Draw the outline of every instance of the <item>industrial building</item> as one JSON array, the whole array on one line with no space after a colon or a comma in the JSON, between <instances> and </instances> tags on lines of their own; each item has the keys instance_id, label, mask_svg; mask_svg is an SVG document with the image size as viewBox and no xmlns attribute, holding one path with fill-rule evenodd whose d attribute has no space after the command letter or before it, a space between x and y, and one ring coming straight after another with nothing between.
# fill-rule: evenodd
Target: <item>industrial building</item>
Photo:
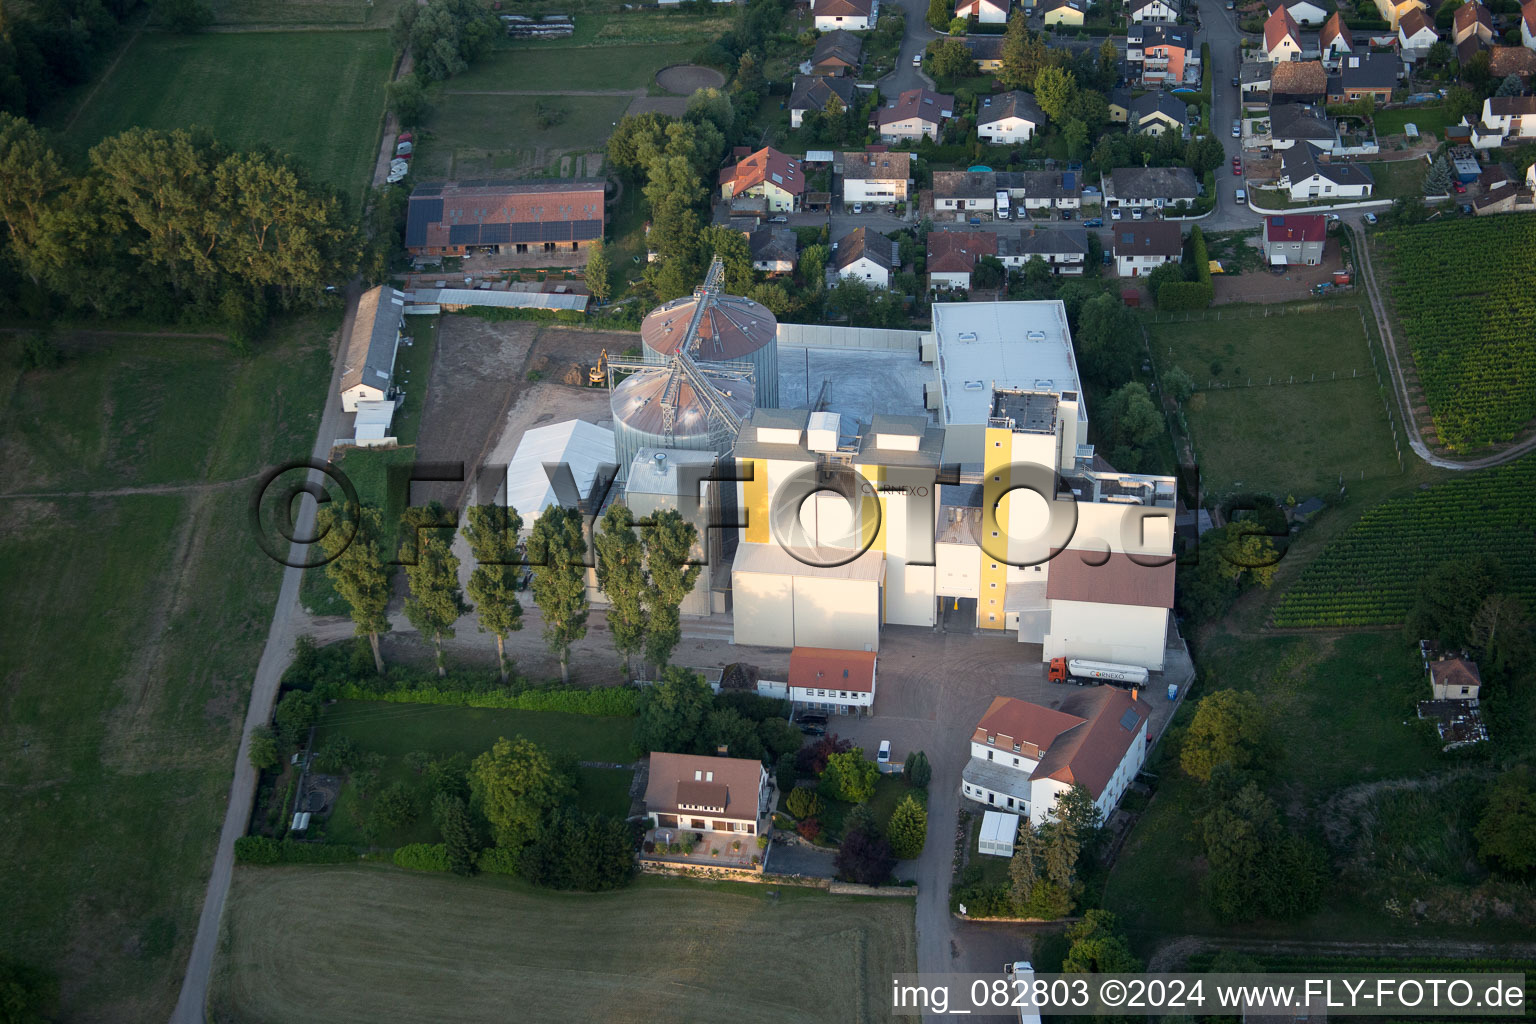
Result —
<instances>
[{"instance_id":1,"label":"industrial building","mask_svg":"<svg viewBox=\"0 0 1536 1024\"><path fill-rule=\"evenodd\" d=\"M704 283L691 294L668 302L649 313L640 326L645 361L662 365L681 352L702 369L722 363L727 369L739 369L735 364L748 362L754 371L754 402L758 407L775 408L778 404L778 366L777 321L771 311L753 300L722 293L723 265L717 260L711 267Z\"/></svg>"}]
</instances>

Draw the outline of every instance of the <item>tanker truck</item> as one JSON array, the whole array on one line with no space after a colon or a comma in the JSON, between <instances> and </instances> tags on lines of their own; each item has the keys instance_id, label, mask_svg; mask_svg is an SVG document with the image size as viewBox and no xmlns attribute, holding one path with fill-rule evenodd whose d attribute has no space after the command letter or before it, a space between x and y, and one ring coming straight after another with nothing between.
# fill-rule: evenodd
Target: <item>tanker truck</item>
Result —
<instances>
[{"instance_id":1,"label":"tanker truck","mask_svg":"<svg viewBox=\"0 0 1536 1024\"><path fill-rule=\"evenodd\" d=\"M1055 683L1074 683L1078 685L1094 685L1100 683L1109 683L1123 688L1140 689L1147 684L1149 677L1148 669L1138 666L1063 658L1053 658L1050 663L1048 681Z\"/></svg>"}]
</instances>

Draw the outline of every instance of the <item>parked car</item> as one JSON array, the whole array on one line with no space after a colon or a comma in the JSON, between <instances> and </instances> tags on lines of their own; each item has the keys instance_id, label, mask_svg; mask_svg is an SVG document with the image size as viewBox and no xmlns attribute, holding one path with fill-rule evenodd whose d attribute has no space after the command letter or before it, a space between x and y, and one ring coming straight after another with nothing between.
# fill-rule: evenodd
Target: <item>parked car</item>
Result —
<instances>
[{"instance_id":1,"label":"parked car","mask_svg":"<svg viewBox=\"0 0 1536 1024\"><path fill-rule=\"evenodd\" d=\"M397 143L395 152L397 156L407 156L411 154L413 150L413 144L408 141L401 141Z\"/></svg>"},{"instance_id":2,"label":"parked car","mask_svg":"<svg viewBox=\"0 0 1536 1024\"><path fill-rule=\"evenodd\" d=\"M913 60L913 67L921 68L923 60L922 52L914 55Z\"/></svg>"},{"instance_id":3,"label":"parked car","mask_svg":"<svg viewBox=\"0 0 1536 1024\"><path fill-rule=\"evenodd\" d=\"M1233 164L1232 169L1234 176L1242 176L1243 170L1241 163L1235 161Z\"/></svg>"},{"instance_id":4,"label":"parked car","mask_svg":"<svg viewBox=\"0 0 1536 1024\"><path fill-rule=\"evenodd\" d=\"M1239 76L1234 76L1232 79L1232 83L1233 87L1240 87L1241 82Z\"/></svg>"},{"instance_id":5,"label":"parked car","mask_svg":"<svg viewBox=\"0 0 1536 1024\"><path fill-rule=\"evenodd\" d=\"M769 219L771 223L787 223L788 219L787 215L780 214Z\"/></svg>"},{"instance_id":6,"label":"parked car","mask_svg":"<svg viewBox=\"0 0 1536 1024\"><path fill-rule=\"evenodd\" d=\"M1239 120L1235 120L1232 129L1232 136L1235 138L1240 138L1242 130L1241 121Z\"/></svg>"},{"instance_id":7,"label":"parked car","mask_svg":"<svg viewBox=\"0 0 1536 1024\"><path fill-rule=\"evenodd\" d=\"M1460 182L1455 182L1453 185L1454 189L1457 194L1463 194L1467 191L1465 185Z\"/></svg>"},{"instance_id":8,"label":"parked car","mask_svg":"<svg viewBox=\"0 0 1536 1024\"><path fill-rule=\"evenodd\" d=\"M855 214L861 214L863 211L863 204L859 202L854 203L852 212Z\"/></svg>"},{"instance_id":9,"label":"parked car","mask_svg":"<svg viewBox=\"0 0 1536 1024\"><path fill-rule=\"evenodd\" d=\"M1061 210L1061 216L1062 220L1069 221L1073 219L1073 212L1070 210Z\"/></svg>"},{"instance_id":10,"label":"parked car","mask_svg":"<svg viewBox=\"0 0 1536 1024\"><path fill-rule=\"evenodd\" d=\"M1368 212L1364 214L1365 221L1369 224L1376 224L1378 221L1377 215L1371 212Z\"/></svg>"},{"instance_id":11,"label":"parked car","mask_svg":"<svg viewBox=\"0 0 1536 1024\"><path fill-rule=\"evenodd\" d=\"M1112 254L1108 249L1102 252L1102 262L1105 266L1112 264Z\"/></svg>"},{"instance_id":12,"label":"parked car","mask_svg":"<svg viewBox=\"0 0 1536 1024\"><path fill-rule=\"evenodd\" d=\"M887 740L882 740L879 745L877 756L877 763L882 764L886 764L890 763L891 757L891 741Z\"/></svg>"},{"instance_id":13,"label":"parked car","mask_svg":"<svg viewBox=\"0 0 1536 1024\"><path fill-rule=\"evenodd\" d=\"M1143 211L1140 207L1132 209L1132 219L1139 220L1143 218Z\"/></svg>"},{"instance_id":14,"label":"parked car","mask_svg":"<svg viewBox=\"0 0 1536 1024\"><path fill-rule=\"evenodd\" d=\"M1083 226L1086 228L1102 228L1104 223L1102 218L1092 218L1083 222Z\"/></svg>"},{"instance_id":15,"label":"parked car","mask_svg":"<svg viewBox=\"0 0 1536 1024\"><path fill-rule=\"evenodd\" d=\"M1246 203L1246 191L1242 188L1236 188L1234 194L1235 200L1240 203Z\"/></svg>"},{"instance_id":16,"label":"parked car","mask_svg":"<svg viewBox=\"0 0 1536 1024\"><path fill-rule=\"evenodd\" d=\"M1122 217L1122 210L1118 207L1113 207L1110 212L1112 220L1120 220Z\"/></svg>"}]
</instances>

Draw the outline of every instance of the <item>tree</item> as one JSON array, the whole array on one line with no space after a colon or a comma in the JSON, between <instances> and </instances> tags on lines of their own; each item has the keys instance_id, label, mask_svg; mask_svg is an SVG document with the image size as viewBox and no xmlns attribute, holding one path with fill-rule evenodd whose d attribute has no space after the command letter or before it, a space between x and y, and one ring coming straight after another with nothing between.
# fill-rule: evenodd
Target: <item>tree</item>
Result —
<instances>
[{"instance_id":1,"label":"tree","mask_svg":"<svg viewBox=\"0 0 1536 1024\"><path fill-rule=\"evenodd\" d=\"M1075 158L1081 156L1088 144L1090 132L1087 124L1082 119L1075 117L1069 117L1062 126L1062 136L1067 145L1069 157Z\"/></svg>"},{"instance_id":2,"label":"tree","mask_svg":"<svg viewBox=\"0 0 1536 1024\"><path fill-rule=\"evenodd\" d=\"M1185 147L1185 163L1195 175L1197 179L1218 168L1225 162L1225 151L1220 141L1210 135L1205 135L1192 139Z\"/></svg>"},{"instance_id":3,"label":"tree","mask_svg":"<svg viewBox=\"0 0 1536 1024\"><path fill-rule=\"evenodd\" d=\"M1452 123L1459 123L1464 118L1474 122L1479 115L1482 105L1482 96L1462 86L1455 86L1449 90L1446 100L1446 112Z\"/></svg>"},{"instance_id":4,"label":"tree","mask_svg":"<svg viewBox=\"0 0 1536 1024\"><path fill-rule=\"evenodd\" d=\"M529 845L522 849L518 862L521 874L532 884L560 890L602 891L620 887L632 878L634 870L634 835L624 821L597 814L589 815L568 807L556 812Z\"/></svg>"},{"instance_id":5,"label":"tree","mask_svg":"<svg viewBox=\"0 0 1536 1024\"><path fill-rule=\"evenodd\" d=\"M1034 81L1034 93L1041 110L1053 121L1062 122L1068 115L1076 98L1076 82L1072 72L1060 67L1048 65L1039 69Z\"/></svg>"},{"instance_id":6,"label":"tree","mask_svg":"<svg viewBox=\"0 0 1536 1024\"><path fill-rule=\"evenodd\" d=\"M514 739L499 738L490 750L478 756L471 765L469 776L473 798L492 828L497 845L516 852L536 838L545 820L572 791L569 779L560 774L549 754L531 741L519 736Z\"/></svg>"},{"instance_id":7,"label":"tree","mask_svg":"<svg viewBox=\"0 0 1536 1024\"><path fill-rule=\"evenodd\" d=\"M1096 81L1100 92L1108 92L1114 85L1118 75L1119 52L1116 47L1113 39L1107 37L1100 46L1097 54Z\"/></svg>"},{"instance_id":8,"label":"tree","mask_svg":"<svg viewBox=\"0 0 1536 1024\"><path fill-rule=\"evenodd\" d=\"M870 828L848 828L845 834L835 859L837 877L845 881L874 886L882 884L889 878L896 859L888 842Z\"/></svg>"},{"instance_id":9,"label":"tree","mask_svg":"<svg viewBox=\"0 0 1536 1024\"><path fill-rule=\"evenodd\" d=\"M1116 932L1117 920L1114 914L1101 909L1089 909L1081 921L1067 929L1065 935L1070 945L1062 964L1062 973L1134 973L1141 971L1142 965L1132 954L1124 937Z\"/></svg>"},{"instance_id":10,"label":"tree","mask_svg":"<svg viewBox=\"0 0 1536 1024\"><path fill-rule=\"evenodd\" d=\"M640 699L637 741L642 749L651 752L693 753L697 748L705 717L712 708L712 692L699 674L684 669L670 666L663 669L661 681L643 691Z\"/></svg>"},{"instance_id":11,"label":"tree","mask_svg":"<svg viewBox=\"0 0 1536 1024\"><path fill-rule=\"evenodd\" d=\"M702 726L699 743L700 753L716 752L723 748L730 756L740 758L761 759L765 752L755 724L735 709L716 709L707 713Z\"/></svg>"},{"instance_id":12,"label":"tree","mask_svg":"<svg viewBox=\"0 0 1536 1024\"><path fill-rule=\"evenodd\" d=\"M1240 581L1245 578L1263 588L1272 584L1280 559L1280 555L1271 536L1261 524L1248 518L1227 524L1223 534L1223 540L1219 549L1221 559L1234 579Z\"/></svg>"},{"instance_id":13,"label":"tree","mask_svg":"<svg viewBox=\"0 0 1536 1024\"><path fill-rule=\"evenodd\" d=\"M1448 159L1442 155L1431 166L1424 179L1423 190L1425 195L1446 195L1450 193L1454 179L1454 175Z\"/></svg>"},{"instance_id":14,"label":"tree","mask_svg":"<svg viewBox=\"0 0 1536 1024\"><path fill-rule=\"evenodd\" d=\"M1494 93L1495 97L1509 97L1522 95L1524 87L1520 77L1513 73L1506 76L1500 83Z\"/></svg>"},{"instance_id":15,"label":"tree","mask_svg":"<svg viewBox=\"0 0 1536 1024\"><path fill-rule=\"evenodd\" d=\"M1195 391L1195 383L1192 377L1179 366L1174 366L1163 372L1162 385L1164 392L1177 404L1182 405L1190 400Z\"/></svg>"},{"instance_id":16,"label":"tree","mask_svg":"<svg viewBox=\"0 0 1536 1024\"><path fill-rule=\"evenodd\" d=\"M308 730L317 723L320 712L319 701L312 692L293 690L283 695L274 712L274 724L284 746L294 747L304 740Z\"/></svg>"},{"instance_id":17,"label":"tree","mask_svg":"<svg viewBox=\"0 0 1536 1024\"><path fill-rule=\"evenodd\" d=\"M436 665L439 677L446 677L442 641L456 635L455 622L472 609L463 599L459 581L460 560L452 552L450 538L435 530L417 530L418 539L414 562L406 567L410 595L405 603L405 614L415 629L434 643Z\"/></svg>"},{"instance_id":18,"label":"tree","mask_svg":"<svg viewBox=\"0 0 1536 1024\"><path fill-rule=\"evenodd\" d=\"M733 128L735 113L731 95L717 88L698 89L688 100L685 117L693 121L708 121L723 133L729 133ZM757 66L750 54L743 54L741 59L742 63L755 70ZM759 70L755 76L761 81L761 74Z\"/></svg>"},{"instance_id":19,"label":"tree","mask_svg":"<svg viewBox=\"0 0 1536 1024\"><path fill-rule=\"evenodd\" d=\"M851 803L862 803L873 796L879 773L877 766L864 758L862 748L855 747L850 750L830 755L821 776L822 789L830 798Z\"/></svg>"},{"instance_id":20,"label":"tree","mask_svg":"<svg viewBox=\"0 0 1536 1024\"><path fill-rule=\"evenodd\" d=\"M69 179L64 168L39 131L29 121L0 112L0 223L4 224L10 248L28 274L37 282L41 271L35 250L42 240L44 222L61 193L69 186Z\"/></svg>"},{"instance_id":21,"label":"tree","mask_svg":"<svg viewBox=\"0 0 1536 1024\"><path fill-rule=\"evenodd\" d=\"M200 31L212 23L214 15L211 9L199 0L155 0L153 7L173 32L182 33L191 33Z\"/></svg>"},{"instance_id":22,"label":"tree","mask_svg":"<svg viewBox=\"0 0 1536 1024\"><path fill-rule=\"evenodd\" d=\"M791 788L785 800L786 807L790 814L798 818L813 817L821 813L823 805L820 797L812 788Z\"/></svg>"},{"instance_id":23,"label":"tree","mask_svg":"<svg viewBox=\"0 0 1536 1024\"><path fill-rule=\"evenodd\" d=\"M803 743L803 737L797 728L784 719L776 716L765 719L757 724L758 736L769 757L777 759L785 754L793 755Z\"/></svg>"},{"instance_id":24,"label":"tree","mask_svg":"<svg viewBox=\"0 0 1536 1024\"><path fill-rule=\"evenodd\" d=\"M606 302L612 294L611 276L612 266L603 241L599 238L589 247L584 276L590 294L600 303Z\"/></svg>"},{"instance_id":25,"label":"tree","mask_svg":"<svg viewBox=\"0 0 1536 1024\"><path fill-rule=\"evenodd\" d=\"M962 39L948 38L936 44L932 52L931 63L933 74L939 77L962 77L972 70L974 63L970 50Z\"/></svg>"},{"instance_id":26,"label":"tree","mask_svg":"<svg viewBox=\"0 0 1536 1024\"><path fill-rule=\"evenodd\" d=\"M1005 283L1007 270L997 257L985 254L976 264L971 275L972 287L978 289L995 289L1000 287Z\"/></svg>"},{"instance_id":27,"label":"tree","mask_svg":"<svg viewBox=\"0 0 1536 1024\"><path fill-rule=\"evenodd\" d=\"M697 537L696 527L673 508L654 513L643 537L645 567L651 583L650 616L646 646L647 657L658 666L666 664L681 637L679 606L692 590L701 572L701 565L689 564Z\"/></svg>"},{"instance_id":28,"label":"tree","mask_svg":"<svg viewBox=\"0 0 1536 1024\"><path fill-rule=\"evenodd\" d=\"M1081 847L1076 825L1071 820L1063 818L1046 822L1040 829L1041 862L1047 879L1064 892L1072 892L1076 884L1076 870Z\"/></svg>"},{"instance_id":29,"label":"tree","mask_svg":"<svg viewBox=\"0 0 1536 1024\"><path fill-rule=\"evenodd\" d=\"M1426 57L1429 64L1436 67L1444 67L1449 63L1454 52L1448 43L1443 40L1437 40L1437 42L1431 45L1427 52Z\"/></svg>"},{"instance_id":30,"label":"tree","mask_svg":"<svg viewBox=\"0 0 1536 1024\"><path fill-rule=\"evenodd\" d=\"M797 272L802 285L814 292L820 292L825 286L825 270L830 257L830 251L826 245L811 245L802 250L797 263Z\"/></svg>"},{"instance_id":31,"label":"tree","mask_svg":"<svg viewBox=\"0 0 1536 1024\"><path fill-rule=\"evenodd\" d=\"M1100 293L1082 303L1074 332L1077 344L1079 363L1086 377L1106 389L1117 387L1132 376L1140 343L1139 325L1134 315L1110 294Z\"/></svg>"},{"instance_id":32,"label":"tree","mask_svg":"<svg viewBox=\"0 0 1536 1024\"><path fill-rule=\"evenodd\" d=\"M386 87L386 93L388 109L395 114L402 127L416 126L422 123L430 109L425 88L420 78L413 73L389 83Z\"/></svg>"},{"instance_id":33,"label":"tree","mask_svg":"<svg viewBox=\"0 0 1536 1024\"><path fill-rule=\"evenodd\" d=\"M1532 626L1523 602L1512 594L1490 594L1480 606L1468 626L1469 645L1483 671L1493 676L1503 676L1528 663L1533 655Z\"/></svg>"},{"instance_id":34,"label":"tree","mask_svg":"<svg viewBox=\"0 0 1536 1024\"><path fill-rule=\"evenodd\" d=\"M1166 437L1166 427L1162 414L1152 400L1144 384L1132 380L1112 393L1105 402L1104 415L1109 425L1106 435L1110 462L1125 473L1145 470L1153 460L1152 451Z\"/></svg>"},{"instance_id":35,"label":"tree","mask_svg":"<svg viewBox=\"0 0 1536 1024\"><path fill-rule=\"evenodd\" d=\"M1318 845L1286 832L1275 804L1250 781L1229 798L1209 811L1200 825L1209 868L1204 884L1206 898L1214 914L1223 921L1243 921L1265 916L1290 920L1310 912L1320 904L1327 875L1326 858Z\"/></svg>"},{"instance_id":36,"label":"tree","mask_svg":"<svg viewBox=\"0 0 1536 1024\"><path fill-rule=\"evenodd\" d=\"M1511 874L1523 874L1536 867L1536 788L1531 771L1527 766L1520 766L1503 773L1489 789L1487 801L1474 832L1480 858Z\"/></svg>"},{"instance_id":37,"label":"tree","mask_svg":"<svg viewBox=\"0 0 1536 1024\"><path fill-rule=\"evenodd\" d=\"M1451 29L1454 21L1455 10L1462 6L1462 0L1446 0L1434 14L1434 27L1441 32Z\"/></svg>"},{"instance_id":38,"label":"tree","mask_svg":"<svg viewBox=\"0 0 1536 1024\"><path fill-rule=\"evenodd\" d=\"M951 9L948 0L929 0L927 11L927 22L935 31L946 32L952 19Z\"/></svg>"},{"instance_id":39,"label":"tree","mask_svg":"<svg viewBox=\"0 0 1536 1024\"><path fill-rule=\"evenodd\" d=\"M887 833L892 853L897 859L906 860L916 858L921 852L926 840L927 818L926 808L908 793L897 805L891 815L887 828Z\"/></svg>"},{"instance_id":40,"label":"tree","mask_svg":"<svg viewBox=\"0 0 1536 1024\"><path fill-rule=\"evenodd\" d=\"M750 248L746 235L741 231L719 226L712 225L702 229L699 234L699 262L706 267L713 257L718 256L722 259L725 272L723 284L725 290L732 294L743 294L755 284Z\"/></svg>"},{"instance_id":41,"label":"tree","mask_svg":"<svg viewBox=\"0 0 1536 1024\"><path fill-rule=\"evenodd\" d=\"M906 759L903 766L903 772L909 785L915 788L926 788L931 780L932 769L929 760L924 752L920 750L911 753Z\"/></svg>"},{"instance_id":42,"label":"tree","mask_svg":"<svg viewBox=\"0 0 1536 1024\"><path fill-rule=\"evenodd\" d=\"M1263 712L1256 698L1250 693L1227 689L1213 692L1199 700L1193 719L1181 745L1180 764L1186 773L1203 782L1209 782L1214 770L1222 764L1241 769L1254 764L1261 752L1264 736Z\"/></svg>"},{"instance_id":43,"label":"tree","mask_svg":"<svg viewBox=\"0 0 1536 1024\"><path fill-rule=\"evenodd\" d=\"M493 503L469 507L462 533L476 564L470 575L466 589L475 603L480 631L490 633L495 637L501 681L506 685L509 675L505 647L506 635L522 629L522 607L517 595L517 583L522 564L517 549L517 539L522 527L522 518L513 507Z\"/></svg>"},{"instance_id":44,"label":"tree","mask_svg":"<svg viewBox=\"0 0 1536 1024\"><path fill-rule=\"evenodd\" d=\"M536 521L527 542L528 560L535 566L531 587L534 599L544 618L544 638L559 658L562 682L569 683L569 657L571 645L585 636L588 611L584 560L586 549L580 512L552 503Z\"/></svg>"},{"instance_id":45,"label":"tree","mask_svg":"<svg viewBox=\"0 0 1536 1024\"><path fill-rule=\"evenodd\" d=\"M646 598L649 592L643 560L643 546L635 530L633 513L625 504L612 504L601 520L601 527L594 535L597 583L609 600L607 619L615 649L624 658L626 678L632 678L632 656L644 650L648 617Z\"/></svg>"},{"instance_id":46,"label":"tree","mask_svg":"<svg viewBox=\"0 0 1536 1024\"><path fill-rule=\"evenodd\" d=\"M320 507L316 516L316 527L321 546L331 559L326 566L326 575L339 595L348 605L356 634L368 638L378 674L384 673L379 637L392 629L386 612L390 598L390 578L380 547L382 530L378 510L368 506L361 507L328 503Z\"/></svg>"},{"instance_id":47,"label":"tree","mask_svg":"<svg viewBox=\"0 0 1536 1024\"><path fill-rule=\"evenodd\" d=\"M56 978L41 970L7 959L0 959L0 1020L7 1024L43 1024L56 1018L53 1011L57 1010L58 986Z\"/></svg>"},{"instance_id":48,"label":"tree","mask_svg":"<svg viewBox=\"0 0 1536 1024\"><path fill-rule=\"evenodd\" d=\"M258 726L252 733L249 749L249 760L254 769L259 773L271 770L279 766L281 761L276 734L270 726Z\"/></svg>"},{"instance_id":49,"label":"tree","mask_svg":"<svg viewBox=\"0 0 1536 1024\"><path fill-rule=\"evenodd\" d=\"M830 757L835 754L848 752L853 749L851 741L842 739L834 733L820 737L816 743L801 748L796 755L797 768L800 774L819 776L825 771Z\"/></svg>"},{"instance_id":50,"label":"tree","mask_svg":"<svg viewBox=\"0 0 1536 1024\"><path fill-rule=\"evenodd\" d=\"M1100 836L1103 816L1089 791L1081 783L1074 783L1071 787L1057 796L1050 813L1054 820L1067 822L1071 827L1074 838L1084 851L1092 851L1096 846Z\"/></svg>"},{"instance_id":51,"label":"tree","mask_svg":"<svg viewBox=\"0 0 1536 1024\"><path fill-rule=\"evenodd\" d=\"M1420 581L1414 604L1405 623L1409 635L1416 639L1429 639L1446 648L1463 648L1470 644L1472 637L1472 622L1489 595L1504 590L1508 577L1502 563L1492 554L1481 553L1473 557L1443 562Z\"/></svg>"},{"instance_id":52,"label":"tree","mask_svg":"<svg viewBox=\"0 0 1536 1024\"><path fill-rule=\"evenodd\" d=\"M448 793L438 793L432 804L432 819L442 838L450 867L454 873L467 876L475 873L479 846L466 804L459 796Z\"/></svg>"},{"instance_id":53,"label":"tree","mask_svg":"<svg viewBox=\"0 0 1536 1024\"><path fill-rule=\"evenodd\" d=\"M410 787L402 782L395 782L378 794L374 799L370 817L378 832L402 827L412 821L417 814Z\"/></svg>"}]
</instances>

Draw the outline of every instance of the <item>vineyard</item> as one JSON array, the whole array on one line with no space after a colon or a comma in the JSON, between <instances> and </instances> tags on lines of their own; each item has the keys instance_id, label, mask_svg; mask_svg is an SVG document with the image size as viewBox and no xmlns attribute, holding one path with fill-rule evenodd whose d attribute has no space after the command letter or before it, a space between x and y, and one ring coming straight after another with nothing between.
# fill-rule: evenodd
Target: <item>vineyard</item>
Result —
<instances>
[{"instance_id":1,"label":"vineyard","mask_svg":"<svg viewBox=\"0 0 1536 1024\"><path fill-rule=\"evenodd\" d=\"M1536 606L1536 502L1536 457L1526 457L1512 464L1447 481L1409 497L1387 501L1365 513L1357 523L1327 545L1279 601L1272 620L1276 627L1370 626L1402 623L1413 604L1418 582L1444 562L1488 552L1501 559L1526 606Z\"/></svg>"},{"instance_id":2,"label":"vineyard","mask_svg":"<svg viewBox=\"0 0 1536 1024\"><path fill-rule=\"evenodd\" d=\"M1531 267L1536 264L1536 215L1510 215L1418 225L1384 231L1379 237L1381 253L1390 268L1389 294L1411 350L1440 442L1455 452L1513 439L1536 415L1536 289L1531 288Z\"/></svg>"}]
</instances>

